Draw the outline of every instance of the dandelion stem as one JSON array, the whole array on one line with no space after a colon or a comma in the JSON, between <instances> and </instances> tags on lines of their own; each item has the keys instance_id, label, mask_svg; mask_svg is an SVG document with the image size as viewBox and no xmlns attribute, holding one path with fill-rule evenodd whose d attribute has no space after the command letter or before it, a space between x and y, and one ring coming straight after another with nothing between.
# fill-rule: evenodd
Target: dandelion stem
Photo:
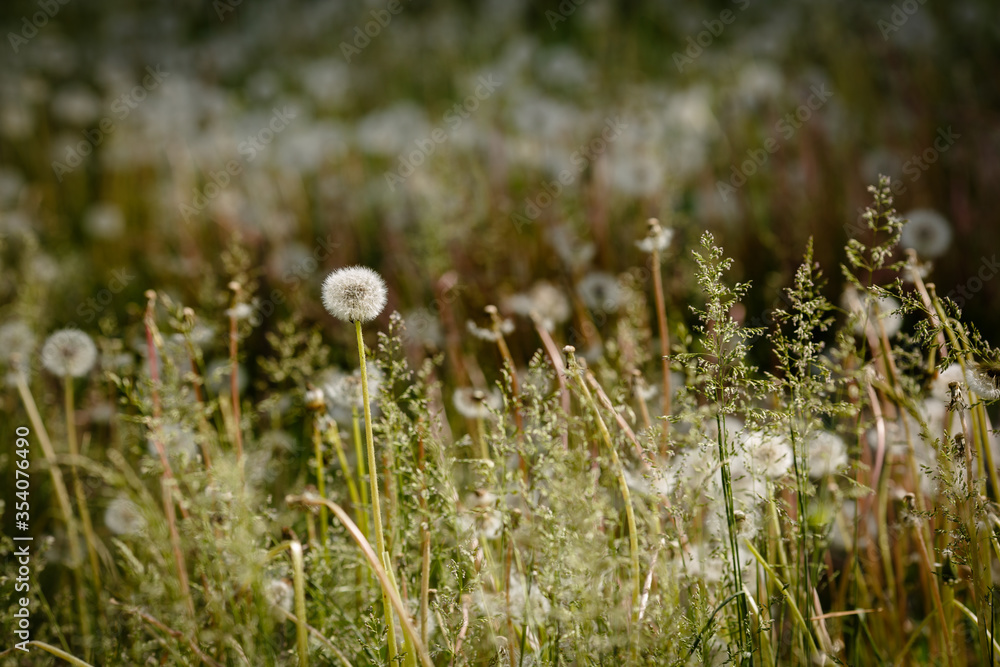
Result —
<instances>
[{"instance_id":1,"label":"dandelion stem","mask_svg":"<svg viewBox=\"0 0 1000 667\"><path fill-rule=\"evenodd\" d=\"M67 374L64 378L65 414L68 449L71 456L70 467L76 498L88 551L90 566L94 582L95 597L100 605L101 577L94 535L84 488L80 479L76 461L80 457L75 428L75 412L73 392L73 379Z\"/></svg>"},{"instance_id":2,"label":"dandelion stem","mask_svg":"<svg viewBox=\"0 0 1000 667\"><path fill-rule=\"evenodd\" d=\"M308 630L306 626L305 581L302 544L296 540L292 542L290 546L293 568L293 581L296 613L297 643L298 662L300 667L305 667L309 664L308 647Z\"/></svg>"},{"instance_id":3,"label":"dandelion stem","mask_svg":"<svg viewBox=\"0 0 1000 667\"><path fill-rule=\"evenodd\" d=\"M377 553L382 554L386 552L380 508L376 457L374 445L367 368L366 352L362 332L361 320L355 320L356 335L359 354L362 389L369 476L373 519L373 530L376 540ZM388 636L388 652L390 664L394 661L396 654L395 632L390 603L390 596L384 584L382 591L383 604Z\"/></svg>"},{"instance_id":4,"label":"dandelion stem","mask_svg":"<svg viewBox=\"0 0 1000 667\"><path fill-rule=\"evenodd\" d=\"M316 465L317 488L320 497L326 498L325 477L325 468L322 449L322 438L319 421L320 416L318 413L314 416L313 425L313 434L314 454ZM325 506L320 506L320 543L325 562L329 563L329 556L327 548L327 530L328 518Z\"/></svg>"},{"instance_id":5,"label":"dandelion stem","mask_svg":"<svg viewBox=\"0 0 1000 667\"><path fill-rule=\"evenodd\" d=\"M665 454L669 443L669 423L668 418L671 412L670 362L670 342L661 271L661 259L658 247L654 242L651 255L655 302L657 321L660 337L660 345L662 369L662 389L663 393L662 400L663 419L662 424L661 454Z\"/></svg>"}]
</instances>

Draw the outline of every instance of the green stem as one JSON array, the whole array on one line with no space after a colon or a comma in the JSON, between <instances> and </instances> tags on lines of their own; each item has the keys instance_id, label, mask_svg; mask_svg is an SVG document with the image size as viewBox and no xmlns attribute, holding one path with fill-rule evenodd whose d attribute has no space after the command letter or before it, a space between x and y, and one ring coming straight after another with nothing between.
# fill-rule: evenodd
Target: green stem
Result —
<instances>
[{"instance_id":1,"label":"green stem","mask_svg":"<svg viewBox=\"0 0 1000 667\"><path fill-rule=\"evenodd\" d=\"M297 639L297 650L299 667L305 667L309 664L308 649L308 633L306 616L305 593L305 580L303 556L303 551L301 543L293 540L290 545L293 567L293 579L296 615Z\"/></svg>"},{"instance_id":2,"label":"green stem","mask_svg":"<svg viewBox=\"0 0 1000 667\"><path fill-rule=\"evenodd\" d=\"M314 453L316 464L317 487L320 497L326 498L324 462L322 450L322 440L319 425L319 416L317 413L313 423L313 435ZM327 536L328 516L326 506L320 506L320 542L325 562L329 563L329 556L327 548Z\"/></svg>"},{"instance_id":3,"label":"green stem","mask_svg":"<svg viewBox=\"0 0 1000 667\"><path fill-rule=\"evenodd\" d=\"M359 353L364 411L365 430L373 521L373 532L375 533L377 554L385 554L386 550L381 517L377 475L377 464L373 436L365 345L363 340L361 322L355 321L356 334ZM395 661L396 653L396 648L395 632L389 595L384 586L382 592L382 598L388 637L388 655L390 664Z\"/></svg>"}]
</instances>

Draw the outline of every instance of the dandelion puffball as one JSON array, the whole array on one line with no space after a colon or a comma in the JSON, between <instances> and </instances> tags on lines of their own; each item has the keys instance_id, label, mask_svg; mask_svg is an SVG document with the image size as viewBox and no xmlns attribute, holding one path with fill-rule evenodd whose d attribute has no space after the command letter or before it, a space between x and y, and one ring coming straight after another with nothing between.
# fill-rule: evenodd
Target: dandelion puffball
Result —
<instances>
[{"instance_id":1,"label":"dandelion puffball","mask_svg":"<svg viewBox=\"0 0 1000 667\"><path fill-rule=\"evenodd\" d=\"M322 286L322 300L325 308L334 316L341 320L355 322L367 322L378 316L387 304L387 289L384 281L378 273L366 267L357 266L339 269L328 275Z\"/></svg>"},{"instance_id":2,"label":"dandelion puffball","mask_svg":"<svg viewBox=\"0 0 1000 667\"><path fill-rule=\"evenodd\" d=\"M89 335L77 329L64 329L55 332L46 340L41 353L42 362L46 369L58 376L65 377L69 376L80 377L86 374L93 366L97 357L97 349Z\"/></svg>"},{"instance_id":3,"label":"dandelion puffball","mask_svg":"<svg viewBox=\"0 0 1000 667\"><path fill-rule=\"evenodd\" d=\"M146 521L138 506L126 497L120 495L110 503L105 513L105 524L115 535L130 535L140 532L146 525Z\"/></svg>"},{"instance_id":4,"label":"dandelion puffball","mask_svg":"<svg viewBox=\"0 0 1000 667\"><path fill-rule=\"evenodd\" d=\"M951 227L946 219L939 213L931 209L916 209L909 212L904 216L907 220L902 229L900 243L903 247L914 249L920 257L935 258L944 254L951 244L953 234Z\"/></svg>"}]
</instances>

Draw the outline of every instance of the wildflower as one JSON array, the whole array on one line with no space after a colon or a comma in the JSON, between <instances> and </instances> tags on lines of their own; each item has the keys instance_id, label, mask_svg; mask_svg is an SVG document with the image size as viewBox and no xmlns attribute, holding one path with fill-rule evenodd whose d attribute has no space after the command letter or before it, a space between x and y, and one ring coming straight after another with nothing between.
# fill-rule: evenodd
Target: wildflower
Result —
<instances>
[{"instance_id":1,"label":"wildflower","mask_svg":"<svg viewBox=\"0 0 1000 667\"><path fill-rule=\"evenodd\" d=\"M969 389L977 394L983 401L992 401L1000 399L1000 369L995 365L989 365L981 363L967 368L966 378Z\"/></svg>"},{"instance_id":2,"label":"wildflower","mask_svg":"<svg viewBox=\"0 0 1000 667\"><path fill-rule=\"evenodd\" d=\"M105 524L115 535L131 535L140 532L146 525L146 521L138 506L126 497L120 495L108 505L104 517Z\"/></svg>"},{"instance_id":3,"label":"wildflower","mask_svg":"<svg viewBox=\"0 0 1000 667\"><path fill-rule=\"evenodd\" d=\"M827 431L819 431L808 444L807 456L809 472L809 476L813 478L821 478L837 474L848 465L848 459L846 446L842 438L835 434Z\"/></svg>"},{"instance_id":4,"label":"wildflower","mask_svg":"<svg viewBox=\"0 0 1000 667\"><path fill-rule=\"evenodd\" d=\"M328 275L323 284L322 291L322 298L325 308L334 316L344 321L365 322L372 320L382 312L387 302L387 289L384 281L378 273L366 267L355 266L339 269Z\"/></svg>"},{"instance_id":5,"label":"wildflower","mask_svg":"<svg viewBox=\"0 0 1000 667\"><path fill-rule=\"evenodd\" d=\"M95 344L89 335L77 329L63 329L52 334L46 341L42 350L42 362L46 369L59 377L81 377L90 371L96 361L97 351Z\"/></svg>"},{"instance_id":6,"label":"wildflower","mask_svg":"<svg viewBox=\"0 0 1000 667\"><path fill-rule=\"evenodd\" d=\"M907 213L904 217L907 221L902 228L900 243L904 248L913 248L921 257L935 258L944 254L950 247L953 235L952 230L947 220L939 213L931 209L916 209Z\"/></svg>"},{"instance_id":7,"label":"wildflower","mask_svg":"<svg viewBox=\"0 0 1000 667\"><path fill-rule=\"evenodd\" d=\"M651 253L655 250L661 253L668 248L672 240L673 234L673 230L669 228L663 227L654 219L650 219L649 224L650 229L648 235L644 238L636 242L636 246L644 252Z\"/></svg>"},{"instance_id":8,"label":"wildflower","mask_svg":"<svg viewBox=\"0 0 1000 667\"><path fill-rule=\"evenodd\" d=\"M495 391L487 393L477 389L467 388L458 388L453 395L453 402L456 409L465 417L469 419L489 419L492 415L492 410L500 409L501 401L499 394Z\"/></svg>"},{"instance_id":9,"label":"wildflower","mask_svg":"<svg viewBox=\"0 0 1000 667\"><path fill-rule=\"evenodd\" d=\"M593 311L605 313L611 313L617 311L622 302L623 298L617 279L609 273L601 272L591 272L582 278L577 285L577 291L585 305Z\"/></svg>"}]
</instances>

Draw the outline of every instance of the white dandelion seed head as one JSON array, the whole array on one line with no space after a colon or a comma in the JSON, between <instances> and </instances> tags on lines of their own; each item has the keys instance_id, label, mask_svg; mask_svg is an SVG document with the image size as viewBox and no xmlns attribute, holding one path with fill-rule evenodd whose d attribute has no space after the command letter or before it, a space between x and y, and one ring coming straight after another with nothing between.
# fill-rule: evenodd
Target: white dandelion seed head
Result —
<instances>
[{"instance_id":1,"label":"white dandelion seed head","mask_svg":"<svg viewBox=\"0 0 1000 667\"><path fill-rule=\"evenodd\" d=\"M106 509L104 517L105 524L115 535L131 535L140 532L146 525L146 521L138 506L126 497L120 496L113 499Z\"/></svg>"},{"instance_id":2,"label":"white dandelion seed head","mask_svg":"<svg viewBox=\"0 0 1000 667\"><path fill-rule=\"evenodd\" d=\"M951 245L953 234L950 224L940 213L931 209L922 208L910 211L903 217L907 220L902 229L900 243L903 247L915 249L919 256L929 258L939 257L945 253Z\"/></svg>"},{"instance_id":3,"label":"white dandelion seed head","mask_svg":"<svg viewBox=\"0 0 1000 667\"><path fill-rule=\"evenodd\" d=\"M793 463L793 453L790 445L784 437L766 434L759 431L753 431L742 437L742 444L746 453L746 467L752 475L765 478L769 480L776 480L786 476Z\"/></svg>"},{"instance_id":4,"label":"white dandelion seed head","mask_svg":"<svg viewBox=\"0 0 1000 667\"><path fill-rule=\"evenodd\" d=\"M996 371L983 366L971 366L967 369L966 376L968 388L984 401L992 401L1000 399L1000 376Z\"/></svg>"},{"instance_id":5,"label":"white dandelion seed head","mask_svg":"<svg viewBox=\"0 0 1000 667\"><path fill-rule=\"evenodd\" d=\"M505 300L504 305L506 309L525 316L537 315L549 331L557 324L567 321L572 313L570 302L560 289L545 281L540 281L533 286L529 292L516 294Z\"/></svg>"},{"instance_id":6,"label":"white dandelion seed head","mask_svg":"<svg viewBox=\"0 0 1000 667\"><path fill-rule=\"evenodd\" d=\"M828 431L818 431L807 445L807 456L809 471L809 476L815 479L836 475L848 466L847 448L842 438L836 434Z\"/></svg>"},{"instance_id":7,"label":"white dandelion seed head","mask_svg":"<svg viewBox=\"0 0 1000 667\"><path fill-rule=\"evenodd\" d=\"M43 347L41 355L43 365L52 373L61 377L80 377L88 373L95 364L97 357L97 348L89 335L77 329L62 329L49 336Z\"/></svg>"},{"instance_id":8,"label":"white dandelion seed head","mask_svg":"<svg viewBox=\"0 0 1000 667\"><path fill-rule=\"evenodd\" d=\"M11 362L18 357L18 364L22 369L27 367L27 361L34 349L36 342L36 338L31 328L25 323L19 320L14 320L0 326L0 359L6 362Z\"/></svg>"},{"instance_id":9,"label":"white dandelion seed head","mask_svg":"<svg viewBox=\"0 0 1000 667\"><path fill-rule=\"evenodd\" d=\"M618 310L623 300L623 294L616 277L607 272L594 272L587 273L577 284L577 291L585 305L593 311L603 313L612 313Z\"/></svg>"},{"instance_id":10,"label":"white dandelion seed head","mask_svg":"<svg viewBox=\"0 0 1000 667\"><path fill-rule=\"evenodd\" d=\"M291 612L294 600L294 589L291 583L286 579L270 579L265 586L265 594L271 604L275 607Z\"/></svg>"},{"instance_id":11,"label":"white dandelion seed head","mask_svg":"<svg viewBox=\"0 0 1000 667\"><path fill-rule=\"evenodd\" d=\"M469 419L490 419L493 415L493 411L501 408L502 402L499 393L495 390L488 392L467 387L456 389L453 395L453 404L461 415Z\"/></svg>"},{"instance_id":12,"label":"white dandelion seed head","mask_svg":"<svg viewBox=\"0 0 1000 667\"><path fill-rule=\"evenodd\" d=\"M338 269L327 276L322 287L322 300L325 308L335 317L344 321L357 322L367 322L378 316L387 304L387 290L385 282L378 273L367 267L355 266Z\"/></svg>"},{"instance_id":13,"label":"white dandelion seed head","mask_svg":"<svg viewBox=\"0 0 1000 667\"><path fill-rule=\"evenodd\" d=\"M655 250L661 252L667 249L671 243L674 232L671 228L664 227L660 227L659 232L654 235L648 236L636 242L636 246L644 252L651 253Z\"/></svg>"}]
</instances>

